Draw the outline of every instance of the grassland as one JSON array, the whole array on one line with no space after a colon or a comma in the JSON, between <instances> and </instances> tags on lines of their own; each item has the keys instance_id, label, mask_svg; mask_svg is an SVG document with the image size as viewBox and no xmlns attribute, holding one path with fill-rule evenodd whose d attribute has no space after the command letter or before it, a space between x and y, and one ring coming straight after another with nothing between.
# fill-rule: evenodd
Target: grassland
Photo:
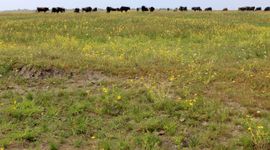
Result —
<instances>
[{"instance_id":1,"label":"grassland","mask_svg":"<svg viewBox=\"0 0 270 150\"><path fill-rule=\"evenodd\" d=\"M0 13L0 148L5 149L116 149L243 149L269 149L270 144L270 13L262 12L201 12L197 13L191 12L182 13L174 12L139 13L135 12L109 14L101 12L88 14L75 14L71 13L61 14L9 13Z\"/></svg>"}]
</instances>

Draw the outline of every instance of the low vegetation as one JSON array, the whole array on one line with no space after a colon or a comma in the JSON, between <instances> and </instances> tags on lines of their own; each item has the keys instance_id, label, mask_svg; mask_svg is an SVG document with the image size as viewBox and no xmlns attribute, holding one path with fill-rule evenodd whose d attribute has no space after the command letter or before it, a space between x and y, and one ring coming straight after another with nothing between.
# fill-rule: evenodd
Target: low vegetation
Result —
<instances>
[{"instance_id":1,"label":"low vegetation","mask_svg":"<svg viewBox=\"0 0 270 150\"><path fill-rule=\"evenodd\" d=\"M152 13L135 12L121 13L116 12L108 14L103 12L84 14L65 13L67 14L5 13L0 13L0 149L90 149L147 149L269 149L270 145L270 41L270 13L264 12L169 12L161 11Z\"/></svg>"}]
</instances>

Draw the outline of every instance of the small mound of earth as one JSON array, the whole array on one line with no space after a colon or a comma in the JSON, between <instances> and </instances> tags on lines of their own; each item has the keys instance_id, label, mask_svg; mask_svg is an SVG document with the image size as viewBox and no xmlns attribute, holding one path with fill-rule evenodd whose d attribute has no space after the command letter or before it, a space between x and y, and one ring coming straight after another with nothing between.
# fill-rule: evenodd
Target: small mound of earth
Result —
<instances>
[{"instance_id":1,"label":"small mound of earth","mask_svg":"<svg viewBox=\"0 0 270 150\"><path fill-rule=\"evenodd\" d=\"M25 78L31 79L32 78L44 78L53 77L68 76L72 76L72 73L68 73L63 70L59 69L55 67L51 67L41 68L30 66L21 66L19 67L15 67L13 70L15 71L16 75L19 75Z\"/></svg>"}]
</instances>

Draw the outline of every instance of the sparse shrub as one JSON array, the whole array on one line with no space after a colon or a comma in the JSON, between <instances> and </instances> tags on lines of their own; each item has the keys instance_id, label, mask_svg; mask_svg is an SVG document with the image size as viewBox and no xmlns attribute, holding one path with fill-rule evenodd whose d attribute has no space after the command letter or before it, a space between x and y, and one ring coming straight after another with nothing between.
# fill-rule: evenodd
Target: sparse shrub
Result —
<instances>
[{"instance_id":1,"label":"sparse shrub","mask_svg":"<svg viewBox=\"0 0 270 150\"><path fill-rule=\"evenodd\" d=\"M49 149L50 147L50 150L58 150L59 145L58 147L58 145L54 143L50 143L49 147L50 145Z\"/></svg>"},{"instance_id":2,"label":"sparse shrub","mask_svg":"<svg viewBox=\"0 0 270 150\"><path fill-rule=\"evenodd\" d=\"M0 64L0 78L4 75L5 75L12 70L12 66L7 64Z\"/></svg>"},{"instance_id":3,"label":"sparse shrub","mask_svg":"<svg viewBox=\"0 0 270 150\"><path fill-rule=\"evenodd\" d=\"M270 134L269 130L265 129L265 126L261 125L257 122L251 116L247 116L246 120L245 120L244 124L246 127L253 144L255 149L267 149L267 147L269 146L270 138L269 140Z\"/></svg>"},{"instance_id":4,"label":"sparse shrub","mask_svg":"<svg viewBox=\"0 0 270 150\"><path fill-rule=\"evenodd\" d=\"M152 134L148 133L146 133L142 138L143 143L142 147L146 150L152 150L158 148L158 147L161 143L160 139L156 136Z\"/></svg>"},{"instance_id":5,"label":"sparse shrub","mask_svg":"<svg viewBox=\"0 0 270 150\"><path fill-rule=\"evenodd\" d=\"M23 100L22 102L18 102L15 100L14 100L12 105L8 106L10 107L6 109L5 112L6 113L13 117L18 119L21 120L27 117L34 117L32 116L37 115L43 111L43 108L39 106L36 105L33 101L27 100Z\"/></svg>"}]
</instances>

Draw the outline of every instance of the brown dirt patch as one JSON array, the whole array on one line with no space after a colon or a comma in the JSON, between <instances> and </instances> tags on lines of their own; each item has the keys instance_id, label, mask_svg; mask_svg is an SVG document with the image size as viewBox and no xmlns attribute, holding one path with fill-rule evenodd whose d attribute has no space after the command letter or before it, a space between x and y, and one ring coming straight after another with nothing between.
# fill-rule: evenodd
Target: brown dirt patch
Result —
<instances>
[{"instance_id":1,"label":"brown dirt patch","mask_svg":"<svg viewBox=\"0 0 270 150\"><path fill-rule=\"evenodd\" d=\"M20 66L14 67L13 71L14 71L16 75L21 76L25 78L30 79L32 78L37 79L42 78L40 79L51 77L71 76L74 74L72 72L68 72L52 66L53 67L37 67L25 65L26 66Z\"/></svg>"}]
</instances>

